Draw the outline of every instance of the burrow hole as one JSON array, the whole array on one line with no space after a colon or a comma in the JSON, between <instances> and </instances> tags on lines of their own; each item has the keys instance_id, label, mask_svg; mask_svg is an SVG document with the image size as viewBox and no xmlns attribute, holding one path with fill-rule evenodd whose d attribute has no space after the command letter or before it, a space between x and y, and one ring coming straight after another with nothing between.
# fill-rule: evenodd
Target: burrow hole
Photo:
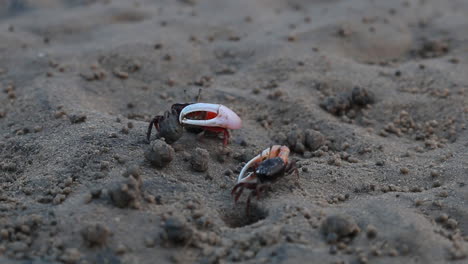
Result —
<instances>
[{"instance_id":1,"label":"burrow hole","mask_svg":"<svg viewBox=\"0 0 468 264\"><path fill-rule=\"evenodd\" d=\"M268 211L259 207L255 204L251 204L249 213L247 216L245 205L244 203L240 203L232 207L221 209L219 213L221 218L228 227L233 228L237 228L247 226L255 223L266 218L268 215Z\"/></svg>"}]
</instances>

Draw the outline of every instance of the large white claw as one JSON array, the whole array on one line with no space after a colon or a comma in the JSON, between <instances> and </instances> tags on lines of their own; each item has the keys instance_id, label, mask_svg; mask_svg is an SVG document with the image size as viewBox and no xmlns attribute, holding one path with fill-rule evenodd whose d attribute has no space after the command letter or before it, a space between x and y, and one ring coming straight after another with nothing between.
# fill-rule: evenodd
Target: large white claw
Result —
<instances>
[{"instance_id":1,"label":"large white claw","mask_svg":"<svg viewBox=\"0 0 468 264\"><path fill-rule=\"evenodd\" d=\"M250 172L247 176L238 181L237 183L255 183L256 181L256 175L254 173Z\"/></svg>"},{"instance_id":2,"label":"large white claw","mask_svg":"<svg viewBox=\"0 0 468 264\"><path fill-rule=\"evenodd\" d=\"M244 182L248 182L253 181L252 177L252 173L249 173L245 178L244 176L248 169L253 165L258 162L262 160L262 158L267 157L270 155L271 148L268 148L264 150L263 149L262 153L256 156L252 159L246 164L245 164L240 173L238 177L238 183Z\"/></svg>"},{"instance_id":3,"label":"large white claw","mask_svg":"<svg viewBox=\"0 0 468 264\"><path fill-rule=\"evenodd\" d=\"M223 105L219 104L201 103L194 103L196 104L191 104L182 109L179 118L179 123L184 124L197 126L214 127L220 127L230 129L238 129L242 127L242 122L240 118L237 114L227 107ZM186 116L187 115L194 112L199 112L201 111L211 112L217 114L217 116L211 119L205 120L199 120L187 119Z\"/></svg>"}]
</instances>

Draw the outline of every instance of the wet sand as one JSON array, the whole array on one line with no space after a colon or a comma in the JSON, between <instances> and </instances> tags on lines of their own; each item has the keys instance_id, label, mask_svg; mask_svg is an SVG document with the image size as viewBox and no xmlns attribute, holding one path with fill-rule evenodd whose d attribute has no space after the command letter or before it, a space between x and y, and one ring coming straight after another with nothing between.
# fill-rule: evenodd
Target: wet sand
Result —
<instances>
[{"instance_id":1,"label":"wet sand","mask_svg":"<svg viewBox=\"0 0 468 264\"><path fill-rule=\"evenodd\" d=\"M6 0L0 4L0 263L463 263L468 262L468 133L466 129L468 110L468 16L468 1L378 1L358 0L230 1L208 0L152 1ZM149 120L169 109L173 103L195 102L201 88L201 101L227 105L243 119L243 129L231 131L230 144L224 149L221 137L184 132L182 137L168 146L152 135L151 144L145 139ZM231 194L242 164L273 144L289 145L299 170L299 180L290 174L277 180L259 199L253 199L249 217L245 212L247 190L236 205ZM171 157L159 164L152 161L151 148Z\"/></svg>"}]
</instances>

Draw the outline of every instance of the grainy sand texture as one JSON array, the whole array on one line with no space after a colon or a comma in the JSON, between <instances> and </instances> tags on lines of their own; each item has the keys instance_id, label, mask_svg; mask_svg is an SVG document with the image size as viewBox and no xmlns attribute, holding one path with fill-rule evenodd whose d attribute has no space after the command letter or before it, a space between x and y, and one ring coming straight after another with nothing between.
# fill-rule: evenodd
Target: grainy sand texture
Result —
<instances>
[{"instance_id":1,"label":"grainy sand texture","mask_svg":"<svg viewBox=\"0 0 468 264\"><path fill-rule=\"evenodd\" d=\"M0 263L134 264L171 263L379 263L468 263L468 133L466 129L468 107L468 0L457 0L145 0L1 0L0 5ZM149 143L145 137L150 119L170 109L172 104L196 102L200 90L200 102L224 104L243 118L243 129L232 130L229 144L224 148L221 134L200 135L185 128L173 143L154 131ZM300 176L284 174L257 197L253 196L248 215L245 204L250 191L246 189L235 205L231 192L244 163L275 143L291 148L290 162L295 160Z\"/></svg>"}]
</instances>

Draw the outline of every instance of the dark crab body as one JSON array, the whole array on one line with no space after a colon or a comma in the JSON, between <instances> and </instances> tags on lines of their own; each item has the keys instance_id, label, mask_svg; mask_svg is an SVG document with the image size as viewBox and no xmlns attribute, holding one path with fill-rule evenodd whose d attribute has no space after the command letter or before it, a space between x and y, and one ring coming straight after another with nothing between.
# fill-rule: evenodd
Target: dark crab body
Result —
<instances>
[{"instance_id":1,"label":"dark crab body","mask_svg":"<svg viewBox=\"0 0 468 264\"><path fill-rule=\"evenodd\" d=\"M289 174L295 172L298 177L298 172L294 161L289 161L289 155L290 151L288 147L284 146L275 145L266 149L260 154L252 159L244 166L239 175L237 183L232 190L231 193L234 197L236 203L237 202L245 188L252 190L247 199L247 204L246 209L248 215L249 213L250 203L252 195L259 198L261 192L267 188L269 184L275 181L286 174Z\"/></svg>"},{"instance_id":2,"label":"dark crab body","mask_svg":"<svg viewBox=\"0 0 468 264\"><path fill-rule=\"evenodd\" d=\"M147 132L147 139L150 140L153 125L159 133L159 136L164 138L170 143L177 141L182 135L184 125L189 130L196 132L207 131L224 134L224 144L227 144L229 137L228 129L239 129L242 125L241 119L230 109L225 106L219 104L197 103L191 104L173 104L170 112L166 111L163 116L155 116L150 123Z\"/></svg>"},{"instance_id":3,"label":"dark crab body","mask_svg":"<svg viewBox=\"0 0 468 264\"><path fill-rule=\"evenodd\" d=\"M165 139L167 143L172 143L176 141L182 137L183 132L183 128L178 120L178 114L176 110L172 109L170 112L166 111L163 116L159 116L159 120L155 122L157 125L156 129L157 129L159 133L159 137L161 137ZM151 133L151 129L155 124L150 124L148 135L152 134Z\"/></svg>"},{"instance_id":4,"label":"dark crab body","mask_svg":"<svg viewBox=\"0 0 468 264\"><path fill-rule=\"evenodd\" d=\"M255 171L255 173L260 183L272 182L276 180L276 179L284 174L286 167L286 165L284 161L279 157L275 157L273 158L267 159L261 162L258 166Z\"/></svg>"}]
</instances>

